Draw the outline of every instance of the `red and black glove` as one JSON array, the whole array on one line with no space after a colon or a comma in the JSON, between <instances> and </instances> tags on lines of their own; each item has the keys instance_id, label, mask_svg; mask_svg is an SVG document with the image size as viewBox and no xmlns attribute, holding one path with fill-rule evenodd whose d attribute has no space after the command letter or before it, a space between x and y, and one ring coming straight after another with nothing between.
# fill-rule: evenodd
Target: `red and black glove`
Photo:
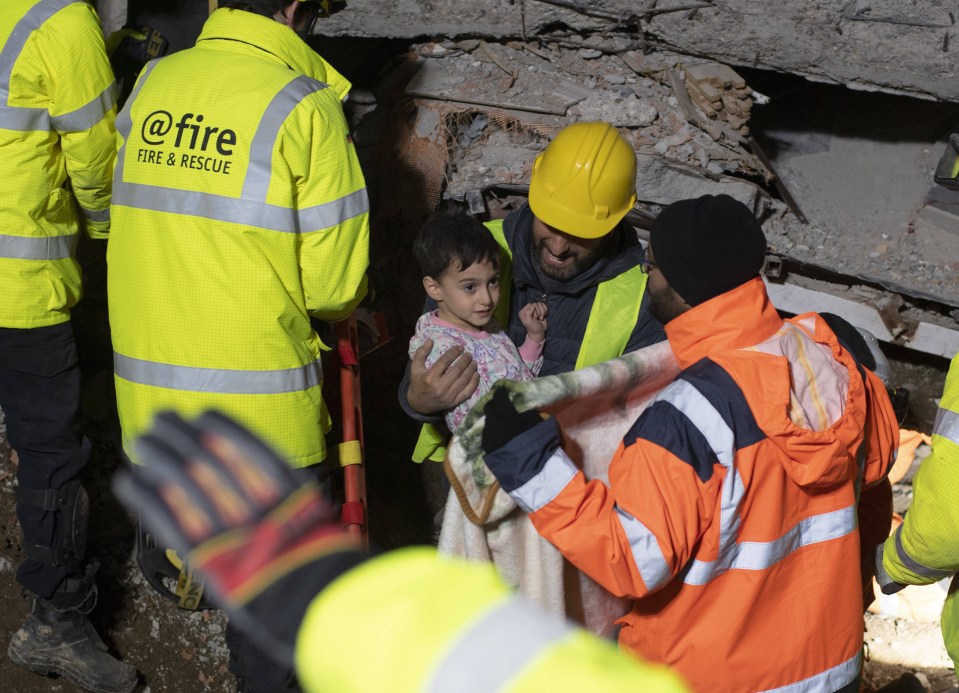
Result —
<instances>
[{"instance_id":1,"label":"red and black glove","mask_svg":"<svg viewBox=\"0 0 959 693\"><path fill-rule=\"evenodd\" d=\"M183 555L191 566L204 575L215 599L228 611L236 624L282 664L292 664L295 638L307 606L321 589L367 557L339 525L332 507L315 482L302 484L274 451L235 422L219 414L208 411L192 424L171 413L158 415L152 432L136 441L137 452L145 464L136 474L121 472L114 481L115 494L132 511L139 512L142 520L163 542Z\"/></svg>"}]
</instances>

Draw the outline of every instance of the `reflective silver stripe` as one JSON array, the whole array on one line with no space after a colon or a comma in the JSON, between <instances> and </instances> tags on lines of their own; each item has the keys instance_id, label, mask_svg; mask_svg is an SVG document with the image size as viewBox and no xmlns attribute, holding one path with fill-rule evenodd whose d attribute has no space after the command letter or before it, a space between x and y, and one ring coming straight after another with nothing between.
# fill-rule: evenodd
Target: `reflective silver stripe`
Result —
<instances>
[{"instance_id":1,"label":"reflective silver stripe","mask_svg":"<svg viewBox=\"0 0 959 693\"><path fill-rule=\"evenodd\" d=\"M249 163L242 193L242 199L265 201L272 174L272 153L281 127L294 108L308 95L325 89L328 85L303 75L294 79L276 94L264 112L250 146Z\"/></svg>"},{"instance_id":2,"label":"reflective silver stripe","mask_svg":"<svg viewBox=\"0 0 959 693\"><path fill-rule=\"evenodd\" d=\"M938 410L932 434L941 436L959 445L959 413L940 407Z\"/></svg>"},{"instance_id":3,"label":"reflective silver stripe","mask_svg":"<svg viewBox=\"0 0 959 693\"><path fill-rule=\"evenodd\" d=\"M262 370L250 371L189 367L158 363L124 356L114 352L115 374L123 379L140 384L171 389L229 394L275 394L305 390L322 384L322 372L319 360L297 368L266 371Z\"/></svg>"},{"instance_id":4,"label":"reflective silver stripe","mask_svg":"<svg viewBox=\"0 0 959 693\"><path fill-rule=\"evenodd\" d=\"M179 214L244 225L285 233L297 233L301 231L299 219L303 214L289 208L259 201L240 199L220 195L141 184L121 182L117 179L113 186L112 204L146 210ZM345 221L356 215L356 206L359 201L366 202L366 191L363 189L339 199L307 210L325 215L321 226L306 226L307 230L330 227Z\"/></svg>"},{"instance_id":5,"label":"reflective silver stripe","mask_svg":"<svg viewBox=\"0 0 959 693\"><path fill-rule=\"evenodd\" d=\"M836 691L852 683L859 676L861 653L857 653L854 657L826 671L804 680L791 684L773 689L768 689L759 693L819 693Z\"/></svg>"},{"instance_id":6,"label":"reflective silver stripe","mask_svg":"<svg viewBox=\"0 0 959 693\"><path fill-rule=\"evenodd\" d=\"M17 108L8 106L13 67L32 33L43 25L50 17L79 0L41 0L25 14L12 30L0 54L0 128L22 131L38 130L43 131L50 131L52 127L47 109L37 108Z\"/></svg>"},{"instance_id":7,"label":"reflective silver stripe","mask_svg":"<svg viewBox=\"0 0 959 693\"><path fill-rule=\"evenodd\" d=\"M75 234L49 237L29 237L13 236L0 234L0 258L35 260L52 260L72 258L77 239Z\"/></svg>"},{"instance_id":8,"label":"reflective silver stripe","mask_svg":"<svg viewBox=\"0 0 959 693\"><path fill-rule=\"evenodd\" d=\"M0 106L0 128L23 132L30 131L51 132L52 128L48 112L44 109L32 108L12 108Z\"/></svg>"},{"instance_id":9,"label":"reflective silver stripe","mask_svg":"<svg viewBox=\"0 0 959 693\"><path fill-rule=\"evenodd\" d=\"M297 211L299 228L301 232L308 232L331 227L369 211L369 204L366 187L365 187L336 200Z\"/></svg>"},{"instance_id":10,"label":"reflective silver stripe","mask_svg":"<svg viewBox=\"0 0 959 693\"><path fill-rule=\"evenodd\" d=\"M728 469L732 468L735 441L733 432L713 406L692 384L684 380L677 380L670 384L658 399L670 403L683 413L704 436L723 467Z\"/></svg>"},{"instance_id":11,"label":"reflective silver stripe","mask_svg":"<svg viewBox=\"0 0 959 693\"><path fill-rule=\"evenodd\" d=\"M98 97L82 107L70 113L51 117L53 127L59 132L81 132L87 130L100 122L116 103L117 92L115 84L111 83Z\"/></svg>"},{"instance_id":12,"label":"reflective silver stripe","mask_svg":"<svg viewBox=\"0 0 959 693\"><path fill-rule=\"evenodd\" d=\"M539 473L520 487L511 492L510 496L522 510L528 513L535 512L549 503L561 492L576 474L578 470L571 460L562 449L558 448L548 460Z\"/></svg>"},{"instance_id":13,"label":"reflective silver stripe","mask_svg":"<svg viewBox=\"0 0 959 693\"><path fill-rule=\"evenodd\" d=\"M110 212L109 208L101 210L91 210L81 207L81 212L86 220L94 222L104 222L110 220Z\"/></svg>"},{"instance_id":14,"label":"reflective silver stripe","mask_svg":"<svg viewBox=\"0 0 959 693\"><path fill-rule=\"evenodd\" d=\"M712 561L692 560L684 577L685 584L703 585L731 569L754 570L767 569L796 550L805 546L842 537L856 528L856 514L853 506L803 519L782 536L769 542L737 542L741 523L740 508L745 491L734 462L735 435L709 401L692 385L685 381L675 381L662 394L660 399L670 402L680 410L704 436L726 473L722 486L721 499L718 558Z\"/></svg>"},{"instance_id":15,"label":"reflective silver stripe","mask_svg":"<svg viewBox=\"0 0 959 693\"><path fill-rule=\"evenodd\" d=\"M113 186L112 199L113 204L135 208L204 218L231 223L241 224L281 232L296 233L298 229L294 210L257 201L245 200L219 195L140 184L115 182Z\"/></svg>"},{"instance_id":16,"label":"reflective silver stripe","mask_svg":"<svg viewBox=\"0 0 959 693\"><path fill-rule=\"evenodd\" d=\"M694 560L684 580L687 584L702 585L731 569L750 570L763 570L772 566L800 548L845 536L856 529L856 511L854 505L839 510L812 516L802 520L780 537L770 542L737 542L721 544L719 551L719 558L714 561L704 561Z\"/></svg>"},{"instance_id":17,"label":"reflective silver stripe","mask_svg":"<svg viewBox=\"0 0 959 693\"><path fill-rule=\"evenodd\" d=\"M430 693L490 693L506 689L515 682L515 677L550 646L570 636L573 629L561 619L548 616L531 604L514 596L501 605L485 613L481 619L470 627L448 652L424 690Z\"/></svg>"},{"instance_id":18,"label":"reflective silver stripe","mask_svg":"<svg viewBox=\"0 0 959 693\"><path fill-rule=\"evenodd\" d=\"M634 562L639 571L647 590L651 591L664 584L672 577L669 567L660 549L655 535L641 522L616 504L615 510L629 541Z\"/></svg>"},{"instance_id":19,"label":"reflective silver stripe","mask_svg":"<svg viewBox=\"0 0 959 693\"><path fill-rule=\"evenodd\" d=\"M902 531L903 525L900 525L895 532L895 541L897 556L899 560L905 568L918 575L931 578L944 578L952 575L957 571L931 568L926 566L912 558L908 553L903 544L902 539Z\"/></svg>"},{"instance_id":20,"label":"reflective silver stripe","mask_svg":"<svg viewBox=\"0 0 959 693\"><path fill-rule=\"evenodd\" d=\"M127 100L125 107L121 110L116 119L115 126L123 142L118 152L114 173L114 180L123 181L124 159L126 145L129 140L129 136L132 129L132 120L131 113L133 105L152 71L158 63L157 59L146 63L139 79Z\"/></svg>"},{"instance_id":21,"label":"reflective silver stripe","mask_svg":"<svg viewBox=\"0 0 959 693\"><path fill-rule=\"evenodd\" d=\"M658 398L674 404L704 436L721 465L727 470L722 484L719 526L719 556L734 550L741 522L739 511L745 492L734 463L735 438L732 431L712 404L692 385L687 380L674 381ZM717 561L705 562L694 559L684 581L702 585L717 575L712 571L721 567Z\"/></svg>"}]
</instances>

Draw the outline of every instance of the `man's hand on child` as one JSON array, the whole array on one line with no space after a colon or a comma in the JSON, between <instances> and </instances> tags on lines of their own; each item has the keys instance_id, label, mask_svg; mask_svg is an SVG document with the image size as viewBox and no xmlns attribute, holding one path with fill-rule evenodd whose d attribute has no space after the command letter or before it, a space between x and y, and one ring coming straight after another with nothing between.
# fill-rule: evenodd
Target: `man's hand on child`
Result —
<instances>
[{"instance_id":1,"label":"man's hand on child","mask_svg":"<svg viewBox=\"0 0 959 693\"><path fill-rule=\"evenodd\" d=\"M535 302L525 305L519 312L519 316L522 323L526 329L530 339L535 342L541 342L545 339L545 335L547 328L547 304L542 302Z\"/></svg>"},{"instance_id":2,"label":"man's hand on child","mask_svg":"<svg viewBox=\"0 0 959 693\"><path fill-rule=\"evenodd\" d=\"M470 355L460 346L452 347L438 358L431 367L427 368L426 360L433 346L432 340L427 340L412 356L410 368L410 385L407 397L409 405L416 411L427 414L449 410L469 398L479 385L479 377L476 364Z\"/></svg>"}]
</instances>

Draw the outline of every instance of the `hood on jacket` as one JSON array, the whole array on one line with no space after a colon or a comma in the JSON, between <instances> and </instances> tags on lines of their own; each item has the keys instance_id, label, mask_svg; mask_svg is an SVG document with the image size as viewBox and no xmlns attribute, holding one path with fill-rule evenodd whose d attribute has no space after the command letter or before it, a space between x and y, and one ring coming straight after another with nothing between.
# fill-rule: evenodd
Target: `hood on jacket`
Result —
<instances>
[{"instance_id":1,"label":"hood on jacket","mask_svg":"<svg viewBox=\"0 0 959 693\"><path fill-rule=\"evenodd\" d=\"M750 393L750 407L759 427L780 454L780 461L791 480L804 487L827 487L855 476L856 453L863 438L866 408L864 383L852 356L841 347L831 330L817 314L807 314L784 322L769 300L762 278L758 277L679 315L665 326L668 338L682 369L707 357L730 372L756 380L739 385L744 393Z\"/></svg>"}]
</instances>

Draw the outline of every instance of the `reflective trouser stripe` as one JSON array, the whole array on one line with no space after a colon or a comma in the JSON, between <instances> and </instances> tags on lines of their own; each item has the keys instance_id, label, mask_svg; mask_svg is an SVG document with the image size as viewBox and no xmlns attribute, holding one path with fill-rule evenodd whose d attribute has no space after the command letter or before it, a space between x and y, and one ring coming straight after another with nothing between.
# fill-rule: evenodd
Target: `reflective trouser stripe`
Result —
<instances>
[{"instance_id":1,"label":"reflective trouser stripe","mask_svg":"<svg viewBox=\"0 0 959 693\"><path fill-rule=\"evenodd\" d=\"M505 689L519 673L550 646L569 636L574 630L561 619L546 619L537 607L518 598L512 598L500 606L489 611L454 644L426 688L430 693L489 693Z\"/></svg>"},{"instance_id":2,"label":"reflective trouser stripe","mask_svg":"<svg viewBox=\"0 0 959 693\"><path fill-rule=\"evenodd\" d=\"M902 542L902 533L903 525L900 525L895 532L895 542L897 557L906 569L918 575L926 577L939 579L952 576L956 571L950 570L937 569L926 566L912 558L908 553Z\"/></svg>"},{"instance_id":3,"label":"reflective trouser stripe","mask_svg":"<svg viewBox=\"0 0 959 693\"><path fill-rule=\"evenodd\" d=\"M861 653L857 653L855 656L833 668L801 681L773 689L768 689L759 693L830 693L838 690L854 681L859 676Z\"/></svg>"},{"instance_id":4,"label":"reflective trouser stripe","mask_svg":"<svg viewBox=\"0 0 959 693\"><path fill-rule=\"evenodd\" d=\"M301 391L320 385L322 381L322 370L319 360L295 368L275 370L236 370L190 367L159 363L124 356L114 352L115 373L119 377L134 383L170 389L231 394L274 394Z\"/></svg>"},{"instance_id":5,"label":"reflective trouser stripe","mask_svg":"<svg viewBox=\"0 0 959 693\"><path fill-rule=\"evenodd\" d=\"M40 131L81 132L99 123L116 102L116 86L112 84L90 102L72 112L52 117L46 108L24 108L8 106L13 68L31 34L38 29L54 14L80 0L42 0L27 12L11 32L0 54L0 122L0 128L18 131Z\"/></svg>"},{"instance_id":6,"label":"reflective trouser stripe","mask_svg":"<svg viewBox=\"0 0 959 693\"><path fill-rule=\"evenodd\" d=\"M959 445L959 413L943 408L939 408L937 414L933 430L933 435L939 435Z\"/></svg>"},{"instance_id":7,"label":"reflective trouser stripe","mask_svg":"<svg viewBox=\"0 0 959 693\"><path fill-rule=\"evenodd\" d=\"M75 234L49 237L31 237L13 236L0 234L0 258L32 260L52 260L72 258L77 238Z\"/></svg>"}]
</instances>

